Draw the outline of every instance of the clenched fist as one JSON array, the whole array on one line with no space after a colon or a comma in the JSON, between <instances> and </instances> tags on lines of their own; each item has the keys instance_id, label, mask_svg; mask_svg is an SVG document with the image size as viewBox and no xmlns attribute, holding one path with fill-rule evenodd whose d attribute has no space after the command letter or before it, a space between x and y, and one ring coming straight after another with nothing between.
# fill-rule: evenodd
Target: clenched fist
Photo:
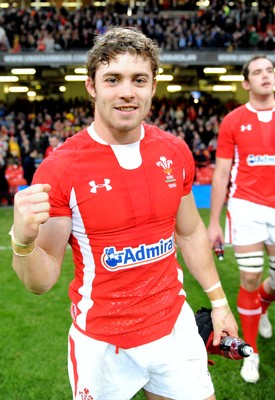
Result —
<instances>
[{"instance_id":1,"label":"clenched fist","mask_svg":"<svg viewBox=\"0 0 275 400\"><path fill-rule=\"evenodd\" d=\"M49 193L51 189L50 184L35 184L21 191L17 192L14 198L14 226L13 230L15 242L22 244L29 244L35 241L39 232L39 226L47 221L49 217L50 204L49 201Z\"/></svg>"}]
</instances>

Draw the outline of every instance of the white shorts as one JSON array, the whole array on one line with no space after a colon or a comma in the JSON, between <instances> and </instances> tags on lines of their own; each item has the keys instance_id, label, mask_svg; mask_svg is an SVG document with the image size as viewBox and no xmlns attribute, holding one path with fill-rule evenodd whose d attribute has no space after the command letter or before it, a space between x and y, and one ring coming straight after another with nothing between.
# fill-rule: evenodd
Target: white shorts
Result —
<instances>
[{"instance_id":1,"label":"white shorts","mask_svg":"<svg viewBox=\"0 0 275 400\"><path fill-rule=\"evenodd\" d=\"M275 244L275 209L244 200L235 198L230 198L228 203L225 232L225 242L235 245L248 245L263 242L266 244Z\"/></svg>"},{"instance_id":2,"label":"white shorts","mask_svg":"<svg viewBox=\"0 0 275 400\"><path fill-rule=\"evenodd\" d=\"M206 350L203 341L199 335L193 312L189 305L185 302L180 315L171 334L151 343L129 349L123 349L119 348L117 353L115 346L104 342L95 340L81 333L72 324L69 335L68 369L74 400L90 399L97 400L130 400L139 390L143 388L150 392L176 400L202 400L211 396L214 392L212 381L208 369L208 363Z\"/></svg>"}]
</instances>

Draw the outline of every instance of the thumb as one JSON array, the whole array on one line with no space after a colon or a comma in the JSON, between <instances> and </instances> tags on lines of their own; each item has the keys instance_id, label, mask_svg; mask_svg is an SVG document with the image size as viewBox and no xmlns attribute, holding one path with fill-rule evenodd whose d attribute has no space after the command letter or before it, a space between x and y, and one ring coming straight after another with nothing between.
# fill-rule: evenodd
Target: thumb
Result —
<instances>
[{"instance_id":1,"label":"thumb","mask_svg":"<svg viewBox=\"0 0 275 400\"><path fill-rule=\"evenodd\" d=\"M49 193L51 189L51 186L48 184L43 184L43 188L44 192Z\"/></svg>"},{"instance_id":2,"label":"thumb","mask_svg":"<svg viewBox=\"0 0 275 400\"><path fill-rule=\"evenodd\" d=\"M213 341L213 345L215 346L219 345L221 338L221 333L219 331L215 330L214 329Z\"/></svg>"}]
</instances>

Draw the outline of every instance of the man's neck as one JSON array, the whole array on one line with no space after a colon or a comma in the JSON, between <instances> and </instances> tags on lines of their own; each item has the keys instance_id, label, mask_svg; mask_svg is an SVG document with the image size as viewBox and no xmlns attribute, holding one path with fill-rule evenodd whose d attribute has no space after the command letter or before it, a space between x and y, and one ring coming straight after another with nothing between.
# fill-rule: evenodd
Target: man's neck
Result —
<instances>
[{"instance_id":1,"label":"man's neck","mask_svg":"<svg viewBox=\"0 0 275 400\"><path fill-rule=\"evenodd\" d=\"M258 111L265 110L270 110L274 108L275 104L275 102L273 94L269 96L254 96L249 98L249 103L254 109Z\"/></svg>"}]
</instances>

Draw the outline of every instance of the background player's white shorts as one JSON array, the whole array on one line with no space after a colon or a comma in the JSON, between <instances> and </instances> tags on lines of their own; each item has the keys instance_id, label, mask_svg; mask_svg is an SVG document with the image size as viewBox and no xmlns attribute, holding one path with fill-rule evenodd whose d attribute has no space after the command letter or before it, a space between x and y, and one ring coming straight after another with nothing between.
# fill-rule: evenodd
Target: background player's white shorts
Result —
<instances>
[{"instance_id":1,"label":"background player's white shorts","mask_svg":"<svg viewBox=\"0 0 275 400\"><path fill-rule=\"evenodd\" d=\"M214 392L212 381L208 369L206 348L198 332L193 312L186 302L171 334L151 343L126 350L119 348L116 353L116 347L107 343L95 340L82 334L72 325L69 334L69 376L75 400L89 399L96 400L130 400L142 387L150 392L176 400L202 400L211 396Z\"/></svg>"},{"instance_id":2,"label":"background player's white shorts","mask_svg":"<svg viewBox=\"0 0 275 400\"><path fill-rule=\"evenodd\" d=\"M248 245L263 242L267 244L275 244L275 209L244 200L235 198L230 198L228 202L225 233L225 243L231 243L234 245Z\"/></svg>"}]
</instances>

